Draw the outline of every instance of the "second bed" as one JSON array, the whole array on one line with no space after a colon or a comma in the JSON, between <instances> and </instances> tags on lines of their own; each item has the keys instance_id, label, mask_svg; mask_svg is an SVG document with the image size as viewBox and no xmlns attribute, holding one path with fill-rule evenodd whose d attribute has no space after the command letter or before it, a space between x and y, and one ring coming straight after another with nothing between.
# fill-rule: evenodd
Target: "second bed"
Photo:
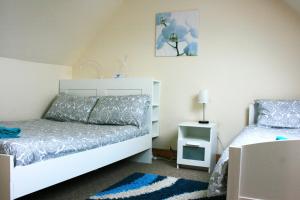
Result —
<instances>
[{"instance_id":1,"label":"second bed","mask_svg":"<svg viewBox=\"0 0 300 200\"><path fill-rule=\"evenodd\" d=\"M229 152L229 147L237 147L239 148L245 145L276 141L277 136L290 140L300 140L300 122L299 124L300 101L294 100L257 100L255 104L250 104L249 109L249 125L242 130L233 140L229 146L224 150L213 171L209 180L208 195L211 196L223 195L227 193L228 168ZM260 119L262 123L258 123L259 114L260 115Z\"/></svg>"}]
</instances>

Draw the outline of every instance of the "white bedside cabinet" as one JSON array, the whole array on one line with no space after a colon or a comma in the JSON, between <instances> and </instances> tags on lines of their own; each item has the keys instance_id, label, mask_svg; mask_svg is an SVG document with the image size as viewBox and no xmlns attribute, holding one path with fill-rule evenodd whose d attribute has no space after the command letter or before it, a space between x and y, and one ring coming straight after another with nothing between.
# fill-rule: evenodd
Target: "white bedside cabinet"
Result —
<instances>
[{"instance_id":1,"label":"white bedside cabinet","mask_svg":"<svg viewBox=\"0 0 300 200\"><path fill-rule=\"evenodd\" d=\"M200 167L204 167L208 168L209 174L213 169L215 165L216 157L217 145L217 141L216 124L214 123L205 124L201 124L197 122L185 122L178 125L178 134L177 157L177 168L179 168L179 165L187 165Z\"/></svg>"}]
</instances>

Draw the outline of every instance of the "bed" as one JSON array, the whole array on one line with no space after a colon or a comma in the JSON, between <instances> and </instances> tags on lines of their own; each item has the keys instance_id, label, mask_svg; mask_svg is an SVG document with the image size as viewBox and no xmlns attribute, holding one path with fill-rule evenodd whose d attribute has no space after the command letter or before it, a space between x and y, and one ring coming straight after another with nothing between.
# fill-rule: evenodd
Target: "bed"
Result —
<instances>
[{"instance_id":1,"label":"bed","mask_svg":"<svg viewBox=\"0 0 300 200\"><path fill-rule=\"evenodd\" d=\"M242 165L242 158L243 148L248 149L259 148L261 145L263 149L260 148L260 152L256 150L256 158L257 160L252 162L258 162L258 156L258 155L265 156L261 159L266 160L267 153L270 153L270 149L273 149L274 153L284 148L285 142L299 142L297 143L299 146L300 132L300 128L276 128L264 126L257 125L257 121L258 115L257 106L252 103L249 107L249 121L248 126L243 129L234 139L230 145L226 148L222 154L211 175L209 185L208 192L209 196L213 196L225 194L227 193L227 199L233 200L238 199L238 194L239 188L241 184L241 174L240 168ZM288 138L288 141L276 141L276 136L280 136L284 138ZM273 154L272 160L280 159ZM283 146L276 146L279 142L283 142L279 144ZM228 162L230 167L228 171ZM291 143L290 148L294 145Z\"/></svg>"},{"instance_id":2,"label":"bed","mask_svg":"<svg viewBox=\"0 0 300 200\"><path fill-rule=\"evenodd\" d=\"M22 130L22 137L14 139L1 139L0 143L0 200L11 200L42 189L113 163L122 159L131 157L132 160L139 162L148 163L152 163L152 139L151 130L152 122L150 109L149 108L142 126L138 127L130 125L122 126L102 125L67 122L60 122L46 119L12 122L2 122L0 123L10 127L20 127ZM60 81L59 93L63 93L82 96L137 95L148 94L152 99L152 87L148 79L107 79L105 80L80 80Z\"/></svg>"}]
</instances>

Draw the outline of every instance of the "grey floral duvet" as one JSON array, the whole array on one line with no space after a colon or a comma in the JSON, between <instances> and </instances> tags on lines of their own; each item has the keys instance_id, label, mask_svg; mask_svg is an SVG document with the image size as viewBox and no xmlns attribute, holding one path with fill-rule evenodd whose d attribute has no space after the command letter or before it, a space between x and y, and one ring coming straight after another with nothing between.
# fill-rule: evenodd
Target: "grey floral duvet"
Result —
<instances>
[{"instance_id":1,"label":"grey floral duvet","mask_svg":"<svg viewBox=\"0 0 300 200\"><path fill-rule=\"evenodd\" d=\"M69 122L60 122L43 119L38 120L11 122L0 122L0 124L9 127L16 127L21 128L20 138L8 139L0 139L0 154L4 154L13 155L15 166L28 165L32 163L73 153L91 149L123 141L148 134L148 130L144 129L140 129L135 126L127 125L123 126L109 125L97 125Z\"/></svg>"},{"instance_id":2,"label":"grey floral duvet","mask_svg":"<svg viewBox=\"0 0 300 200\"><path fill-rule=\"evenodd\" d=\"M276 136L283 136L289 139L300 139L300 129L275 128L261 127L253 125L245 128L238 135L229 146L235 146L239 147L243 145L256 143L267 142L276 140ZM228 167L229 151L229 147L227 147L222 154L211 175L209 182L208 192L208 196L214 196L226 194L227 188L227 179Z\"/></svg>"}]
</instances>

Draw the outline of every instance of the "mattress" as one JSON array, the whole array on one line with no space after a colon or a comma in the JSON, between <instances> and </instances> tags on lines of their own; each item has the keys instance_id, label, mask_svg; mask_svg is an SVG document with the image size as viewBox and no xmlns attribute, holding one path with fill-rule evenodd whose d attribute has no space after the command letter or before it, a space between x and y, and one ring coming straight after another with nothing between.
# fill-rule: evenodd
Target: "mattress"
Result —
<instances>
[{"instance_id":1,"label":"mattress","mask_svg":"<svg viewBox=\"0 0 300 200\"><path fill-rule=\"evenodd\" d=\"M0 139L0 154L13 155L15 166L22 166L31 164L40 161L58 157L69 154L87 150L124 141L130 139L148 134L150 132L145 129L140 129L134 126L128 125L124 126L106 125L97 125L69 122L60 122L43 119L38 120L9 122L0 122L1 125L21 128L20 138L8 139Z\"/></svg>"},{"instance_id":2,"label":"mattress","mask_svg":"<svg viewBox=\"0 0 300 200\"><path fill-rule=\"evenodd\" d=\"M300 129L285 129L261 127L253 125L247 127L243 129L233 141L229 146L241 147L242 145L274 141L276 138L276 136L284 136L290 139L300 139ZM229 151L229 147L227 147L222 154L212 173L209 181L208 194L210 196L214 196L219 195L226 194L227 188L227 179L228 167Z\"/></svg>"}]
</instances>

